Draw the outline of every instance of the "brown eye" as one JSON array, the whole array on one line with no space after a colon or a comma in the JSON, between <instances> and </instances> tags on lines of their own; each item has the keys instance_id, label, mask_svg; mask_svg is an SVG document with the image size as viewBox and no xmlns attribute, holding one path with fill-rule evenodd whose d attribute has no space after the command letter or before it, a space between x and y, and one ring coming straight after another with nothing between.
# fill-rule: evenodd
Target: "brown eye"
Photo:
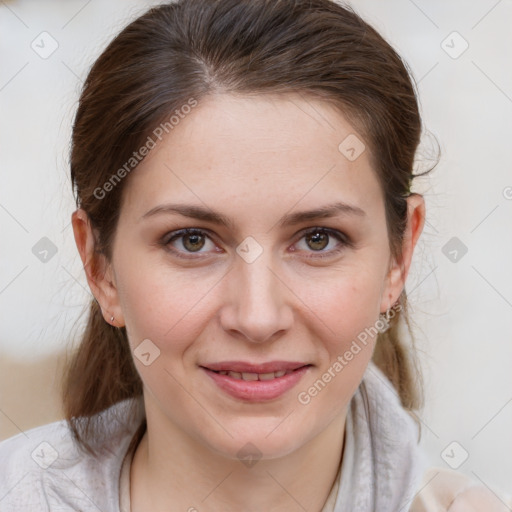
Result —
<instances>
[{"instance_id":1,"label":"brown eye","mask_svg":"<svg viewBox=\"0 0 512 512\"><path fill-rule=\"evenodd\" d=\"M195 253L199 256L206 256L208 252L215 252L216 246L206 231L196 228L187 228L169 233L161 239L161 245L177 256L182 257L193 257L189 255Z\"/></svg>"},{"instance_id":2,"label":"brown eye","mask_svg":"<svg viewBox=\"0 0 512 512\"><path fill-rule=\"evenodd\" d=\"M306 243L308 243L310 248L316 251L325 249L329 242L329 235L325 233L320 231L316 231L306 235Z\"/></svg>"},{"instance_id":3,"label":"brown eye","mask_svg":"<svg viewBox=\"0 0 512 512\"><path fill-rule=\"evenodd\" d=\"M204 235L194 234L187 234L182 237L182 243L185 248L190 251L193 252L200 250L205 244L205 239Z\"/></svg>"},{"instance_id":4,"label":"brown eye","mask_svg":"<svg viewBox=\"0 0 512 512\"><path fill-rule=\"evenodd\" d=\"M310 229L304 233L296 245L299 250L306 253L306 257L311 258L326 258L335 256L345 249L352 246L350 239L343 233L332 229L319 227Z\"/></svg>"}]
</instances>

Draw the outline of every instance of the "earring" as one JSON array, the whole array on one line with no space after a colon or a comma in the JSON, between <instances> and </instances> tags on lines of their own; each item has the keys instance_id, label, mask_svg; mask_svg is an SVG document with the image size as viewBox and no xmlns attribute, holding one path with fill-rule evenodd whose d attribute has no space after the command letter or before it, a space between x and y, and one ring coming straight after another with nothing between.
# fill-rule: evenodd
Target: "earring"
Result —
<instances>
[{"instance_id":1,"label":"earring","mask_svg":"<svg viewBox=\"0 0 512 512\"><path fill-rule=\"evenodd\" d=\"M379 316L379 319L376 326L379 332L382 333L386 332L390 327L391 312L391 308L388 307L385 313L381 313Z\"/></svg>"}]
</instances>

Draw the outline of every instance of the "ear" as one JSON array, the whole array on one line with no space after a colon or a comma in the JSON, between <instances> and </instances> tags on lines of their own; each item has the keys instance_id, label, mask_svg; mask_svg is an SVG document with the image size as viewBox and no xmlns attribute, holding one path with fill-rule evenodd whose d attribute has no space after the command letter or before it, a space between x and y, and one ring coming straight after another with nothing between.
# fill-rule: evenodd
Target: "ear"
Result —
<instances>
[{"instance_id":1,"label":"ear","mask_svg":"<svg viewBox=\"0 0 512 512\"><path fill-rule=\"evenodd\" d=\"M397 262L393 257L386 279L384 292L381 300L380 311L384 312L396 302L403 290L409 271L415 246L423 229L425 221L425 204L423 196L413 193L407 199L408 206L407 223L402 244L402 254L401 259Z\"/></svg>"},{"instance_id":2,"label":"ear","mask_svg":"<svg viewBox=\"0 0 512 512\"><path fill-rule=\"evenodd\" d=\"M98 302L101 308L103 316L106 322L116 327L120 327L124 326L124 319L120 305L113 269L111 264L107 259L105 255L97 251L97 237L86 212L82 209L77 209L72 215L72 224L75 240L84 268L89 286L94 296ZM110 322L113 315L115 319L114 322Z\"/></svg>"}]
</instances>

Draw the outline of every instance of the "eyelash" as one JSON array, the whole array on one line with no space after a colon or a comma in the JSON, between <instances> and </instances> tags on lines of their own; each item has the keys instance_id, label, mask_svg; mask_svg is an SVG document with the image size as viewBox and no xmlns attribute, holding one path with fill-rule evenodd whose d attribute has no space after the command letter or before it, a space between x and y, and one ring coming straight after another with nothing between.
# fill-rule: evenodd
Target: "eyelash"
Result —
<instances>
[{"instance_id":1,"label":"eyelash","mask_svg":"<svg viewBox=\"0 0 512 512\"><path fill-rule=\"evenodd\" d=\"M329 251L311 251L315 255L305 257L318 260L328 258L338 254L347 247L351 247L352 244L348 236L341 232L329 228L321 227L313 227L302 232L296 243L309 235L317 233L322 233L334 238L339 242L338 247ZM194 252L184 252L192 256L184 256L183 251L179 251L170 246L170 243L187 235L198 235L205 236L213 241L207 230L196 228L186 228L168 233L160 240L159 244L173 254L180 258L187 259L197 259L202 256L194 256Z\"/></svg>"}]
</instances>

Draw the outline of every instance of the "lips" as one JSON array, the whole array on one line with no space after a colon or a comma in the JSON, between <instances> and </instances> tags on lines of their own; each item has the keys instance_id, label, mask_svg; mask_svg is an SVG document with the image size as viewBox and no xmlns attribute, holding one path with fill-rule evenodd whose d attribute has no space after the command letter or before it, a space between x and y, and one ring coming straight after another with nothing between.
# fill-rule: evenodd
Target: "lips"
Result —
<instances>
[{"instance_id":1,"label":"lips","mask_svg":"<svg viewBox=\"0 0 512 512\"><path fill-rule=\"evenodd\" d=\"M301 362L277 361L259 364L236 361L215 363L200 366L219 388L231 396L244 401L259 402L276 399L295 386L302 378L312 365Z\"/></svg>"},{"instance_id":2,"label":"lips","mask_svg":"<svg viewBox=\"0 0 512 512\"><path fill-rule=\"evenodd\" d=\"M308 363L292 361L274 361L263 363L255 363L239 361L224 361L226 362L212 363L201 365L206 368L218 372L228 372L243 373L262 374L280 372L282 371L289 372L308 365Z\"/></svg>"},{"instance_id":3,"label":"lips","mask_svg":"<svg viewBox=\"0 0 512 512\"><path fill-rule=\"evenodd\" d=\"M222 375L226 375L232 378L247 381L254 381L258 380L263 381L271 380L285 375L293 372L294 370L280 370L275 372L259 373L245 372L225 371L221 371L215 372Z\"/></svg>"}]
</instances>

